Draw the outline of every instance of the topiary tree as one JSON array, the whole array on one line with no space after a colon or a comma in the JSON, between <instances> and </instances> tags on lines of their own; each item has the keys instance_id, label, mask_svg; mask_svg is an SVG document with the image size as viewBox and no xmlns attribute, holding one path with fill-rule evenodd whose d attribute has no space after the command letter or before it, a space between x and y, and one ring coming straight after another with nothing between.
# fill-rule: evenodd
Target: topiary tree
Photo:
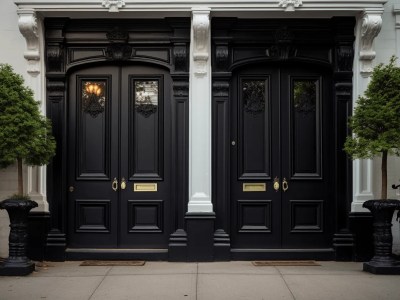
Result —
<instances>
[{"instance_id":1,"label":"topiary tree","mask_svg":"<svg viewBox=\"0 0 400 300\"><path fill-rule=\"evenodd\" d=\"M5 168L17 162L18 174L18 194L14 196L24 198L22 168L23 162L29 165L43 165L48 163L50 159L54 156L56 144L51 132L51 125L50 121L40 114L39 103L34 100L33 91L24 85L24 81L21 75L16 74L11 66L7 64L0 64L0 168Z\"/></svg>"},{"instance_id":2,"label":"topiary tree","mask_svg":"<svg viewBox=\"0 0 400 300\"><path fill-rule=\"evenodd\" d=\"M353 115L350 119L350 126L354 136L348 136L345 145L344 149L353 159L360 158L372 158L379 155L382 157L381 174L382 180L381 199L387 199L387 158L390 154L399 156L400 142L400 68L396 66L396 57L392 56L388 65L380 64L373 69L371 80L363 96L359 96Z\"/></svg>"}]
</instances>

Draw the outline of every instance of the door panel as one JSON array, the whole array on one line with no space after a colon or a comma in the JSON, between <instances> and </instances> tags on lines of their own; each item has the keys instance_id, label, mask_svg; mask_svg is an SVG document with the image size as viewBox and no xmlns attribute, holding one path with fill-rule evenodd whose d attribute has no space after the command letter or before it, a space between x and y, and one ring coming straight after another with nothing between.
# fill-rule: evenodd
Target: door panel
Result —
<instances>
[{"instance_id":1,"label":"door panel","mask_svg":"<svg viewBox=\"0 0 400 300\"><path fill-rule=\"evenodd\" d=\"M280 224L280 219L275 217L280 213L280 204L272 187L274 176L278 176L280 158L279 145L279 103L274 103L273 99L278 98L278 70L271 68L254 68L250 69L243 69L234 76L233 89L236 94L235 101L232 105L232 140L236 142L231 145L231 197L233 201L231 210L233 223L231 234L232 238L232 247L267 248L275 248L280 247L280 235L278 231ZM265 191L255 191L258 183L265 184ZM246 189L247 185L254 188Z\"/></svg>"},{"instance_id":2,"label":"door panel","mask_svg":"<svg viewBox=\"0 0 400 300\"><path fill-rule=\"evenodd\" d=\"M121 192L121 219L120 246L132 248L166 248L169 234L168 220L165 216L170 215L169 209L170 179L168 171L170 167L170 160L165 158L170 156L170 143L164 144L164 140L170 140L170 127L163 124L170 124L168 109L170 105L170 89L171 83L167 71L143 65L139 70L135 68L123 68L121 84L123 90L128 91L123 95L121 107L121 123L127 126L121 126L121 176L127 180L127 188ZM157 188L153 191L134 191L134 185L139 183L144 187Z\"/></svg>"},{"instance_id":3,"label":"door panel","mask_svg":"<svg viewBox=\"0 0 400 300\"><path fill-rule=\"evenodd\" d=\"M232 129L232 140L237 139L237 147L231 146L232 248L321 248L329 245L331 219L328 213L331 203L329 192L333 185L328 171L332 162L329 158L333 146L329 138L333 133L330 115L333 107L329 97L329 74L320 69L302 65L295 66L261 65L254 65L239 69L233 78ZM265 189L255 187L265 184ZM253 189L243 187L254 185Z\"/></svg>"},{"instance_id":4,"label":"door panel","mask_svg":"<svg viewBox=\"0 0 400 300\"><path fill-rule=\"evenodd\" d=\"M68 104L69 112L69 144L68 151L70 168L68 181L70 186L68 207L69 217L70 246L113 247L117 242L117 222L116 213L118 209L118 194L111 189L113 179L118 173L118 158L118 103L119 99L118 86L118 69L110 67L98 67L81 71L72 75L70 81L70 100ZM100 87L99 97L95 97L94 86Z\"/></svg>"},{"instance_id":5,"label":"door panel","mask_svg":"<svg viewBox=\"0 0 400 300\"><path fill-rule=\"evenodd\" d=\"M166 248L169 231L166 215L169 215L169 175L169 163L163 158L170 155L169 145L164 147L164 138L169 139L170 127L164 126L164 122L170 122L169 117L164 117L166 107L170 107L169 73L163 69L142 65L120 67L112 66L90 68L71 74L70 81L69 124L69 184L74 190L69 192L69 247L130 248ZM149 191L149 186L154 188Z\"/></svg>"}]
</instances>

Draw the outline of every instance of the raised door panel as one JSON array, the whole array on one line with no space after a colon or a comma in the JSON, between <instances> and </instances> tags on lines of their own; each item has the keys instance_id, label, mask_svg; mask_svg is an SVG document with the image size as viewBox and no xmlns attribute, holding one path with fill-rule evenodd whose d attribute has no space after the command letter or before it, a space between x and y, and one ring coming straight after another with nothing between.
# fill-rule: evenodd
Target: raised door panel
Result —
<instances>
[{"instance_id":1,"label":"raised door panel","mask_svg":"<svg viewBox=\"0 0 400 300\"><path fill-rule=\"evenodd\" d=\"M300 64L299 65L282 69L281 81L282 159L282 177L287 183L287 190L282 192L282 247L289 248L319 248L330 247L332 203L333 195L332 186L333 161L329 159L334 145L334 126L332 122L333 100L330 93L330 79L329 70Z\"/></svg>"},{"instance_id":2,"label":"raised door panel","mask_svg":"<svg viewBox=\"0 0 400 300\"><path fill-rule=\"evenodd\" d=\"M118 175L118 119L119 91L118 86L119 76L118 67L95 67L78 71L70 75L70 79L68 103L68 182L69 240L69 247L93 247L112 248L117 246L118 193L114 192L112 188L112 182Z\"/></svg>"}]
</instances>

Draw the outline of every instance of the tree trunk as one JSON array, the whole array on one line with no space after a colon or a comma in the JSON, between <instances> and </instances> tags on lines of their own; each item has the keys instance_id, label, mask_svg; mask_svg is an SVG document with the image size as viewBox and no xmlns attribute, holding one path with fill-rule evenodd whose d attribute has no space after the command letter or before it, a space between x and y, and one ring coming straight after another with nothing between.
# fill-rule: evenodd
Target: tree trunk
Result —
<instances>
[{"instance_id":1,"label":"tree trunk","mask_svg":"<svg viewBox=\"0 0 400 300\"><path fill-rule=\"evenodd\" d=\"M20 158L17 159L18 167L18 195L23 195L23 178L22 163L22 159Z\"/></svg>"},{"instance_id":2,"label":"tree trunk","mask_svg":"<svg viewBox=\"0 0 400 300\"><path fill-rule=\"evenodd\" d=\"M381 195L381 199L387 199L387 156L388 152L387 151L383 151L382 154L382 166L381 164L382 178Z\"/></svg>"}]
</instances>

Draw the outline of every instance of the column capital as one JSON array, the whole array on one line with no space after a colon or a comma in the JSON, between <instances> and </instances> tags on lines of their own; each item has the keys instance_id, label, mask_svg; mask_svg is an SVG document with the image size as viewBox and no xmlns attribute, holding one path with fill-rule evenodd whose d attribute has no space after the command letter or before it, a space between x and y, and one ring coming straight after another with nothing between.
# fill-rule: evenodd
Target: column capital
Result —
<instances>
[{"instance_id":1,"label":"column capital","mask_svg":"<svg viewBox=\"0 0 400 300\"><path fill-rule=\"evenodd\" d=\"M24 56L28 63L28 73L35 76L40 72L40 67L39 63L40 59L40 42L39 37L37 15L35 9L18 9L17 13L19 17L18 23L19 29L21 33L24 37L26 41L27 48L24 52Z\"/></svg>"},{"instance_id":2,"label":"column capital","mask_svg":"<svg viewBox=\"0 0 400 300\"><path fill-rule=\"evenodd\" d=\"M360 35L360 51L359 55L360 61L360 71L363 76L367 77L371 74L373 69L372 65L372 61L375 59L376 53L373 47L373 42L375 38L379 33L381 29L382 25L382 12L371 12L365 11L362 15L362 19Z\"/></svg>"}]
</instances>

